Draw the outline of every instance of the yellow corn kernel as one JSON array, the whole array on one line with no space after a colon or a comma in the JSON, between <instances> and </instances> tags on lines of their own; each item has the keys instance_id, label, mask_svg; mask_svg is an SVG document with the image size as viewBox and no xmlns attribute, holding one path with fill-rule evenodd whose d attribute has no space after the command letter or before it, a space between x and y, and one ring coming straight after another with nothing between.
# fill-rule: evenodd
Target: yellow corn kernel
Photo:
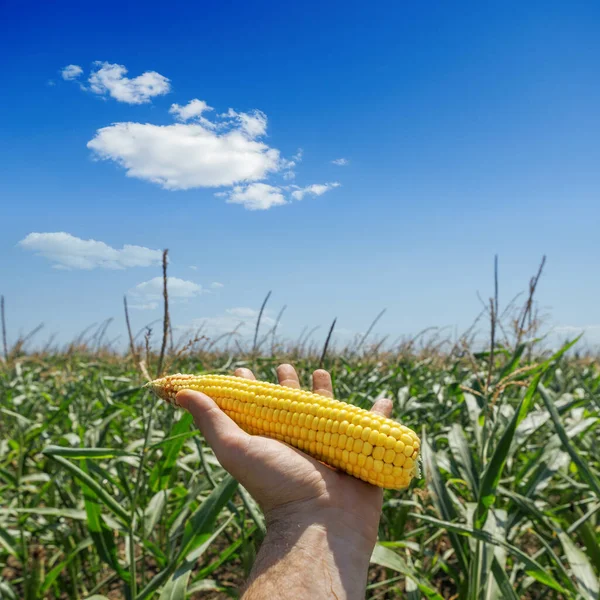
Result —
<instances>
[{"instance_id":1,"label":"yellow corn kernel","mask_svg":"<svg viewBox=\"0 0 600 600\"><path fill-rule=\"evenodd\" d=\"M375 460L382 460L384 456L385 452L385 451L384 447L380 446L375 446L372 453Z\"/></svg>"}]
</instances>

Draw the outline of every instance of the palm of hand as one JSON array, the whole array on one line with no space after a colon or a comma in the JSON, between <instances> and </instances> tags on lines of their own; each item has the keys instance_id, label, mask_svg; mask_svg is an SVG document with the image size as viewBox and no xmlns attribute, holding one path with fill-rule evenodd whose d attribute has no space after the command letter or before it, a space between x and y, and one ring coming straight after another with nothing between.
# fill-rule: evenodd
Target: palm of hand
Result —
<instances>
[{"instance_id":1,"label":"palm of hand","mask_svg":"<svg viewBox=\"0 0 600 600\"><path fill-rule=\"evenodd\" d=\"M382 490L329 467L298 450L277 440L245 433L206 396L185 390L179 393L178 401L191 412L222 465L246 488L259 504L268 518L276 514L278 510L299 509L317 512L336 512L338 518L346 520L373 520L376 529L382 502ZM324 369L313 372L313 392L332 397L333 393L330 375ZM291 365L281 365L277 371L279 384L300 389L298 375ZM391 415L391 404L390 400L382 399L375 403L372 410L386 416ZM237 369L236 376L254 379L252 372L247 369Z\"/></svg>"}]
</instances>

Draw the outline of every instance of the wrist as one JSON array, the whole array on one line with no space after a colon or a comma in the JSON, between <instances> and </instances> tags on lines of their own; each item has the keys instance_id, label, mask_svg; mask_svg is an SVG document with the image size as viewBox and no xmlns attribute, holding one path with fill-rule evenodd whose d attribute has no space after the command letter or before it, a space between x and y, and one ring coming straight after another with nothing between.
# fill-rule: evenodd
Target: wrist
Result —
<instances>
[{"instance_id":1,"label":"wrist","mask_svg":"<svg viewBox=\"0 0 600 600\"><path fill-rule=\"evenodd\" d=\"M333 598L340 600L364 600L370 559L376 541L380 511L376 503L365 505L353 511L341 504L337 505L329 499L313 499L288 503L265 511L267 531L249 578L246 590L242 597L246 600L261 600L266 597L276 600L307 598L322 600Z\"/></svg>"},{"instance_id":2,"label":"wrist","mask_svg":"<svg viewBox=\"0 0 600 600\"><path fill-rule=\"evenodd\" d=\"M296 600L301 597L313 600L364 600L370 557L373 549L369 539L344 526L329 525L318 519L302 520L292 515L284 520L269 520L267 527L267 533L256 559L242 600L262 600L267 597L276 600Z\"/></svg>"},{"instance_id":3,"label":"wrist","mask_svg":"<svg viewBox=\"0 0 600 600\"><path fill-rule=\"evenodd\" d=\"M358 515L346 512L341 508L333 506L319 506L317 502L307 501L298 503L292 503L272 509L265 513L267 532L271 531L278 536L296 535L300 532L307 531L315 532L311 537L318 538L317 532L322 531L326 532L330 541L341 541L343 546L361 556L367 555L369 559L377 538L380 512L375 510L370 514L364 514Z\"/></svg>"}]
</instances>

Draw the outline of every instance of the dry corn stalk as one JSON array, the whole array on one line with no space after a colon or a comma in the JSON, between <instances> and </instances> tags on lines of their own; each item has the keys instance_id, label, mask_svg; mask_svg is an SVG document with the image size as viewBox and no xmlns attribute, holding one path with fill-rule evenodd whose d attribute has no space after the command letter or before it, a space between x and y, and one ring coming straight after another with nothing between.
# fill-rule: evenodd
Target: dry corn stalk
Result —
<instances>
[{"instance_id":1,"label":"dry corn stalk","mask_svg":"<svg viewBox=\"0 0 600 600\"><path fill-rule=\"evenodd\" d=\"M212 398L223 411L246 432L277 439L303 451L320 461L376 486L392 489L403 489L408 487L413 477L419 476L419 460L420 440L414 431L393 420L350 404L311 392L287 387L271 383L224 375L197 375L175 374L151 381L148 385L156 395L177 407L176 394L184 388L201 392Z\"/></svg>"}]
</instances>

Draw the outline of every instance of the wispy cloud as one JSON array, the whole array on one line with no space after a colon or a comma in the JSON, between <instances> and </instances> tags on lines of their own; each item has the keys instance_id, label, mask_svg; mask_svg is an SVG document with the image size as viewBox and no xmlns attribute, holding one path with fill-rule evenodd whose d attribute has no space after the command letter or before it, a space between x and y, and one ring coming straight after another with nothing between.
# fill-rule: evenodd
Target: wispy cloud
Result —
<instances>
[{"instance_id":1,"label":"wispy cloud","mask_svg":"<svg viewBox=\"0 0 600 600\"><path fill-rule=\"evenodd\" d=\"M219 282L213 282L210 284L210 288L213 289L220 289L224 287L224 284Z\"/></svg>"},{"instance_id":2,"label":"wispy cloud","mask_svg":"<svg viewBox=\"0 0 600 600\"><path fill-rule=\"evenodd\" d=\"M333 183L317 184L313 184L302 188L297 187L292 193L292 197L296 200L302 200L305 196L309 195L314 196L320 196L329 191L342 185L338 182L331 182Z\"/></svg>"},{"instance_id":3,"label":"wispy cloud","mask_svg":"<svg viewBox=\"0 0 600 600\"><path fill-rule=\"evenodd\" d=\"M580 326L570 325L562 325L554 327L553 330L556 333L574 334L587 333L600 334L600 324L594 324L590 325L584 325Z\"/></svg>"},{"instance_id":4,"label":"wispy cloud","mask_svg":"<svg viewBox=\"0 0 600 600\"><path fill-rule=\"evenodd\" d=\"M159 307L159 303L157 302L148 302L150 303L134 304L128 304L128 307L132 309L139 310L155 310Z\"/></svg>"},{"instance_id":5,"label":"wispy cloud","mask_svg":"<svg viewBox=\"0 0 600 600\"><path fill-rule=\"evenodd\" d=\"M189 299L200 295L204 292L202 286L194 282L174 277L167 277L167 286L169 298L182 298ZM130 292L132 296L149 300L162 298L163 294L163 278L158 276L150 280L141 283L135 286Z\"/></svg>"},{"instance_id":6,"label":"wispy cloud","mask_svg":"<svg viewBox=\"0 0 600 600\"><path fill-rule=\"evenodd\" d=\"M227 113L220 115L221 117L229 119L234 119L238 122L240 130L246 133L252 139L265 135L267 127L267 117L262 111L254 110L249 113L237 112L230 108Z\"/></svg>"},{"instance_id":7,"label":"wispy cloud","mask_svg":"<svg viewBox=\"0 0 600 600\"><path fill-rule=\"evenodd\" d=\"M227 198L227 203L241 204L249 210L266 210L274 206L285 204L287 202L282 192L281 188L263 183L254 183L246 186L236 186L229 192L216 193L217 196L223 196Z\"/></svg>"},{"instance_id":8,"label":"wispy cloud","mask_svg":"<svg viewBox=\"0 0 600 600\"><path fill-rule=\"evenodd\" d=\"M349 160L345 158L339 158L331 161L332 164L339 166L345 166L349 164Z\"/></svg>"},{"instance_id":9,"label":"wispy cloud","mask_svg":"<svg viewBox=\"0 0 600 600\"><path fill-rule=\"evenodd\" d=\"M42 233L32 232L19 242L19 246L53 262L53 267L59 269L81 269L88 270L97 268L114 269L124 269L130 267L146 267L160 264L162 257L162 251L134 245L125 245L120 249L113 248L105 243L91 239L85 240L64 232L58 232Z\"/></svg>"},{"instance_id":10,"label":"wispy cloud","mask_svg":"<svg viewBox=\"0 0 600 600\"><path fill-rule=\"evenodd\" d=\"M69 81L74 80L80 77L83 72L83 68L78 65L70 64L63 68L60 72L63 79Z\"/></svg>"}]
</instances>

